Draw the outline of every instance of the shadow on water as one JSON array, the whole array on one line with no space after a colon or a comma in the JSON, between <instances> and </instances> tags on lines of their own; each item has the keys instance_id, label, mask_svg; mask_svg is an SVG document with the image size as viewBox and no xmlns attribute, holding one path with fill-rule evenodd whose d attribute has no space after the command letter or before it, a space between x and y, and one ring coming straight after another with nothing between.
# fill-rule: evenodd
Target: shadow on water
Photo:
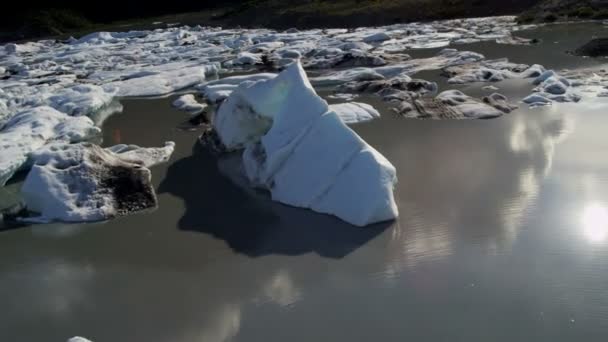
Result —
<instances>
[{"instance_id":1,"label":"shadow on water","mask_svg":"<svg viewBox=\"0 0 608 342\"><path fill-rule=\"evenodd\" d=\"M218 166L218 159L198 144L195 144L192 155L177 161L169 167L166 177L160 184L159 193L170 193L182 199L185 203L185 212L178 223L179 229L209 234L225 241L234 251L253 257L275 254L290 255L298 255L313 252L325 257L334 258L342 258L376 237L390 226L391 222L383 223L363 228L352 226L332 216L319 214L308 210L285 206L237 185Z\"/></svg>"}]
</instances>

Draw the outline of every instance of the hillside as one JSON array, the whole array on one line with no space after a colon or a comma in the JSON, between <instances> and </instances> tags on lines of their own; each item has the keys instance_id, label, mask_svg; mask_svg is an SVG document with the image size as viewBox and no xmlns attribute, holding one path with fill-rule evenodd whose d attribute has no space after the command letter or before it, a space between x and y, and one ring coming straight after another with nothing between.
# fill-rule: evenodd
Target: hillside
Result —
<instances>
[{"instance_id":1,"label":"hillside","mask_svg":"<svg viewBox=\"0 0 608 342\"><path fill-rule=\"evenodd\" d=\"M201 1L194 4L188 1L178 0L167 3L153 3L143 9L132 3L118 6L116 0L109 0L102 3L87 3L87 6L74 6L62 1L53 1L53 7L44 7L34 10L29 8L15 9L11 16L0 23L0 41L4 41L43 37L77 35L99 30L123 30L127 28L150 28L152 22L158 21L230 27L265 27L281 29L293 27L301 28L322 27L350 27L384 25L403 22L500 15L514 15L531 8L538 0L425 0L292 0L288 1L274 0L226 1L220 2Z\"/></svg>"},{"instance_id":2,"label":"hillside","mask_svg":"<svg viewBox=\"0 0 608 342\"><path fill-rule=\"evenodd\" d=\"M519 17L520 22L549 22L567 20L608 19L608 0L544 0L523 13Z\"/></svg>"}]
</instances>

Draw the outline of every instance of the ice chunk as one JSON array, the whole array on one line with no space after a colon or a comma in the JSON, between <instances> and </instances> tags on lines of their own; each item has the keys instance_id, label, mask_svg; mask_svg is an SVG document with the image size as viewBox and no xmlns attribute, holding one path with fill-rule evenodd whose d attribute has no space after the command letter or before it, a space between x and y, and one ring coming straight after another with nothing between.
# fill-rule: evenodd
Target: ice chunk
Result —
<instances>
[{"instance_id":1,"label":"ice chunk","mask_svg":"<svg viewBox=\"0 0 608 342\"><path fill-rule=\"evenodd\" d=\"M110 84L119 87L118 96L124 97L147 96L158 96L168 94L178 90L186 88L205 81L205 70L202 66L197 66L157 73L152 75L134 78L122 81L117 81Z\"/></svg>"},{"instance_id":2,"label":"ice chunk","mask_svg":"<svg viewBox=\"0 0 608 342\"><path fill-rule=\"evenodd\" d=\"M557 95L565 94L567 90L567 86L565 82L563 82L557 78L552 76L544 81L543 84L542 88L544 92L546 92L550 94Z\"/></svg>"},{"instance_id":3,"label":"ice chunk","mask_svg":"<svg viewBox=\"0 0 608 342\"><path fill-rule=\"evenodd\" d=\"M79 336L75 336L67 340L67 342L93 342L85 338Z\"/></svg>"},{"instance_id":4,"label":"ice chunk","mask_svg":"<svg viewBox=\"0 0 608 342\"><path fill-rule=\"evenodd\" d=\"M253 81L266 80L271 79L277 76L277 74L271 73L259 73L257 74L243 75L226 77L206 83L205 86L212 86L221 84L222 85L238 85L246 81Z\"/></svg>"},{"instance_id":5,"label":"ice chunk","mask_svg":"<svg viewBox=\"0 0 608 342\"><path fill-rule=\"evenodd\" d=\"M368 36L362 39L366 43L382 42L388 40L392 39L391 38L389 35L384 32L380 32Z\"/></svg>"},{"instance_id":6,"label":"ice chunk","mask_svg":"<svg viewBox=\"0 0 608 342\"><path fill-rule=\"evenodd\" d=\"M191 114L196 114L200 113L205 109L206 105L197 102L192 94L187 94L181 96L174 101L173 101L172 105L179 110L187 112Z\"/></svg>"},{"instance_id":7,"label":"ice chunk","mask_svg":"<svg viewBox=\"0 0 608 342\"><path fill-rule=\"evenodd\" d=\"M380 113L369 104L354 102L350 102L348 103L334 104L329 106L329 109L337 114L344 123L349 124L353 124L372 120L380 117Z\"/></svg>"},{"instance_id":8,"label":"ice chunk","mask_svg":"<svg viewBox=\"0 0 608 342\"><path fill-rule=\"evenodd\" d=\"M246 52L241 52L243 53L238 54L236 60L235 58L232 62L233 65L252 65L261 63L261 57L260 55Z\"/></svg>"},{"instance_id":9,"label":"ice chunk","mask_svg":"<svg viewBox=\"0 0 608 342\"><path fill-rule=\"evenodd\" d=\"M151 167L168 161L174 151L175 143L170 141L165 143L165 146L157 148L149 148L132 145L121 144L106 148L109 151L119 155L122 159L138 163L140 163L146 167Z\"/></svg>"},{"instance_id":10,"label":"ice chunk","mask_svg":"<svg viewBox=\"0 0 608 342\"><path fill-rule=\"evenodd\" d=\"M106 149L89 143L69 144L52 144L38 150L31 155L34 164L25 181L21 191L28 211L39 214L39 216L23 218L27 222L41 223L54 221L75 222L104 220L117 216L155 207L157 202L151 180L151 173L147 167L167 160L173 151L174 143L168 142L165 147L157 149L151 148L144 149L133 146L122 146Z\"/></svg>"},{"instance_id":11,"label":"ice chunk","mask_svg":"<svg viewBox=\"0 0 608 342\"><path fill-rule=\"evenodd\" d=\"M511 105L507 102L507 98L499 94L493 94L480 101L465 94L458 90L449 90L441 93L434 98L414 98L403 101L397 109L398 112L406 117L440 119L481 119L494 118L510 112L516 107Z\"/></svg>"},{"instance_id":12,"label":"ice chunk","mask_svg":"<svg viewBox=\"0 0 608 342\"><path fill-rule=\"evenodd\" d=\"M323 76L315 77L310 79L311 83L316 86L326 86L339 85L344 83L356 81L358 82L365 81L380 80L385 78L373 69L369 68L364 68L360 67L346 70L339 71Z\"/></svg>"},{"instance_id":13,"label":"ice chunk","mask_svg":"<svg viewBox=\"0 0 608 342\"><path fill-rule=\"evenodd\" d=\"M362 226L377 222L393 219L399 214L393 195L393 188L396 181L396 170L389 162L343 123L339 116L316 94L308 80L300 63L294 63L274 79L243 84L236 89L220 108L215 117L213 124L223 144L230 149L246 147L243 153L243 167L252 185L269 189L273 199L294 206L309 208L322 213L332 214L352 224Z\"/></svg>"},{"instance_id":14,"label":"ice chunk","mask_svg":"<svg viewBox=\"0 0 608 342\"><path fill-rule=\"evenodd\" d=\"M220 84L216 85L207 85L200 88L203 95L209 103L216 104L221 102L227 98L238 86L229 84Z\"/></svg>"},{"instance_id":15,"label":"ice chunk","mask_svg":"<svg viewBox=\"0 0 608 342\"><path fill-rule=\"evenodd\" d=\"M110 105L117 93L119 89L108 86L103 88L95 85L87 85L83 84L63 89L55 93L47 99L48 105L60 111L72 116L77 116L84 115L89 116Z\"/></svg>"},{"instance_id":16,"label":"ice chunk","mask_svg":"<svg viewBox=\"0 0 608 342\"><path fill-rule=\"evenodd\" d=\"M457 90L448 90L437 95L437 99L450 107L456 114L460 114L465 118L475 118L479 119L492 118L500 116L505 112L485 103L479 102ZM506 97L502 99L506 102Z\"/></svg>"},{"instance_id":17,"label":"ice chunk","mask_svg":"<svg viewBox=\"0 0 608 342\"><path fill-rule=\"evenodd\" d=\"M557 75L554 70L546 70L540 75L534 79L532 83L535 85L538 85L542 83L548 79Z\"/></svg>"},{"instance_id":18,"label":"ice chunk","mask_svg":"<svg viewBox=\"0 0 608 342\"><path fill-rule=\"evenodd\" d=\"M29 154L48 143L57 141L71 143L83 141L99 134L100 130L96 127L91 119L85 116L71 117L52 108L42 106L23 111L13 116L0 131L0 148L2 152L0 156L0 186L3 186L15 173L25 167Z\"/></svg>"},{"instance_id":19,"label":"ice chunk","mask_svg":"<svg viewBox=\"0 0 608 342\"><path fill-rule=\"evenodd\" d=\"M581 96L573 91L572 86L572 82L566 78L561 76L552 70L547 70L540 75L532 82L539 86L533 90L537 93L524 98L523 102L530 104L533 107L541 106L549 104L554 101L559 102L578 102L581 98Z\"/></svg>"}]
</instances>

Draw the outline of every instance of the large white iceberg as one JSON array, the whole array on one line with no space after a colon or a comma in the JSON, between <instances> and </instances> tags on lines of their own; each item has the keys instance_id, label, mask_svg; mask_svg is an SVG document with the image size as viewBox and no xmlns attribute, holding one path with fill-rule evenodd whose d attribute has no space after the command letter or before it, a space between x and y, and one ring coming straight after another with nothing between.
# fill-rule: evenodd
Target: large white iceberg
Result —
<instances>
[{"instance_id":1,"label":"large white iceberg","mask_svg":"<svg viewBox=\"0 0 608 342\"><path fill-rule=\"evenodd\" d=\"M225 147L229 149L244 148L243 164L246 175L253 186L264 188L270 191L273 199L289 205L313 209L318 212L331 214L354 225L362 226L396 218L399 213L392 192L397 179L395 168L388 160L345 125L336 112L331 110L327 103L316 94L299 63L294 63L276 77L267 81L247 82L240 85L220 107L213 120L213 125Z\"/></svg>"}]
</instances>

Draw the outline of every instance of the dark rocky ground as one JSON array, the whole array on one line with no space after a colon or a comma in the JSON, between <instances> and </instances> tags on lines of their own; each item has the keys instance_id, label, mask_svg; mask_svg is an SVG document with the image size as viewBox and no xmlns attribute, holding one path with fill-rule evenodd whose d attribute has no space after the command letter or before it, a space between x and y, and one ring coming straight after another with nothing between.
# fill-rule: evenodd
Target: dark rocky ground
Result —
<instances>
[{"instance_id":1,"label":"dark rocky ground","mask_svg":"<svg viewBox=\"0 0 608 342\"><path fill-rule=\"evenodd\" d=\"M520 22L551 22L567 20L599 20L608 19L608 0L543 0L533 6L519 15Z\"/></svg>"}]
</instances>

